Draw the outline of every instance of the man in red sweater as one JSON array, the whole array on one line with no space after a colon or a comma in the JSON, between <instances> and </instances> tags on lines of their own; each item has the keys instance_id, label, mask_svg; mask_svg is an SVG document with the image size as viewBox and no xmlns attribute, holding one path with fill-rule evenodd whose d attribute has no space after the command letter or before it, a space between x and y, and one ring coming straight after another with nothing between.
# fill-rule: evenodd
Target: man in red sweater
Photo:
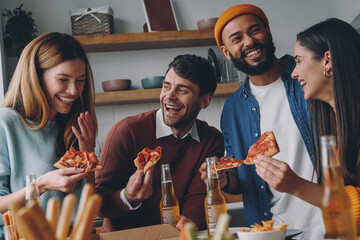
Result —
<instances>
[{"instance_id":1,"label":"man in red sweater","mask_svg":"<svg viewBox=\"0 0 360 240\"><path fill-rule=\"evenodd\" d=\"M215 128L209 126L206 122L196 119L200 111L208 106L216 88L216 79L214 69L206 59L193 55L179 55L169 65L163 84L160 96L161 109L153 110L123 119L113 126L105 140L100 159L103 169L96 173L96 192L102 195L103 201L101 212L104 217L102 232L106 232L158 224L161 223L159 206L161 194L160 164L169 163L176 197L179 201L181 220L192 220L200 230L206 228L206 224L204 208L204 199L206 195L206 187L200 177L199 167L206 157L214 156L222 157L224 153L224 142L222 134ZM162 156L156 165L144 174L144 170L138 170L133 162L139 152L146 147L153 149L158 146L162 146Z\"/></svg>"}]
</instances>

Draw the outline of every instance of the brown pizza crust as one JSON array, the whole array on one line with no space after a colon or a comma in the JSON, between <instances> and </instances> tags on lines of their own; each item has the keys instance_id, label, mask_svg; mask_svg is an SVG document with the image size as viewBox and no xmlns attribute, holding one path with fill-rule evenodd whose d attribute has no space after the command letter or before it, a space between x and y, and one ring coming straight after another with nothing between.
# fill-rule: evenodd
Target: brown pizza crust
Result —
<instances>
[{"instance_id":1,"label":"brown pizza crust","mask_svg":"<svg viewBox=\"0 0 360 240\"><path fill-rule=\"evenodd\" d=\"M143 163L142 165L138 156L134 161L134 165L135 165L137 169L143 169L144 167Z\"/></svg>"},{"instance_id":2,"label":"brown pizza crust","mask_svg":"<svg viewBox=\"0 0 360 240\"><path fill-rule=\"evenodd\" d=\"M148 161L144 167L144 173L146 173L149 169L155 165L155 163L154 162L150 160L151 161Z\"/></svg>"},{"instance_id":3,"label":"brown pizza crust","mask_svg":"<svg viewBox=\"0 0 360 240\"><path fill-rule=\"evenodd\" d=\"M69 168L64 166L59 162L62 160L60 160L53 165L53 166L60 169Z\"/></svg>"},{"instance_id":4,"label":"brown pizza crust","mask_svg":"<svg viewBox=\"0 0 360 240\"><path fill-rule=\"evenodd\" d=\"M87 168L85 172L94 172L102 169L102 166L100 165L98 165L94 168Z\"/></svg>"}]
</instances>

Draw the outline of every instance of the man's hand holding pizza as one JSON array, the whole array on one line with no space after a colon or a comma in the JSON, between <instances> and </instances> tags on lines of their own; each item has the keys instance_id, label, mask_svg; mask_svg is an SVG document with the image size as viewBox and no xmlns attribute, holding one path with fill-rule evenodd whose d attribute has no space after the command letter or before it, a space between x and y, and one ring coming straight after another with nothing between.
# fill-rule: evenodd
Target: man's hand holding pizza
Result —
<instances>
[{"instance_id":1,"label":"man's hand holding pizza","mask_svg":"<svg viewBox=\"0 0 360 240\"><path fill-rule=\"evenodd\" d=\"M216 163L216 167L218 175L220 185L221 189L227 188L226 192L227 191L234 193L239 190L239 183L237 175L238 175L236 168L241 166L242 164L251 165L255 164L254 159L261 155L266 155L260 157L264 157L268 156L267 159L268 159L264 165L271 164L273 171L268 171L268 169L259 165L257 170L260 177L268 179L272 184L280 189L288 189L288 185L282 181L282 178L290 179L294 179L297 177L292 171L287 164L281 162L281 171L279 171L277 163L280 161L272 162L271 157L278 153L280 150L274 135L273 131L268 131L263 133L257 141L249 148L247 156L245 160L239 160L233 157L228 158L224 157L217 159ZM203 163L198 171L200 171L202 180L206 183L206 163Z\"/></svg>"},{"instance_id":2,"label":"man's hand holding pizza","mask_svg":"<svg viewBox=\"0 0 360 240\"><path fill-rule=\"evenodd\" d=\"M126 200L134 207L143 201L149 198L153 193L152 185L154 168L149 168L145 174L143 169L138 169L130 178L128 182L124 192Z\"/></svg>"},{"instance_id":3,"label":"man's hand holding pizza","mask_svg":"<svg viewBox=\"0 0 360 240\"><path fill-rule=\"evenodd\" d=\"M221 171L217 171L219 181L221 189L227 185L226 169ZM207 180L206 169L206 162L205 162L203 163L202 163L199 169L199 170L201 174L201 179L204 181L205 185ZM216 160L217 161L219 161L217 157Z\"/></svg>"},{"instance_id":4,"label":"man's hand holding pizza","mask_svg":"<svg viewBox=\"0 0 360 240\"><path fill-rule=\"evenodd\" d=\"M152 150L146 146L142 151L138 153L134 161L134 165L136 166L137 170L130 178L125 189L124 195L127 201L134 207L141 203L143 201L147 199L151 196L153 192L152 185L154 166L161 157L162 152L162 148L159 146Z\"/></svg>"}]
</instances>

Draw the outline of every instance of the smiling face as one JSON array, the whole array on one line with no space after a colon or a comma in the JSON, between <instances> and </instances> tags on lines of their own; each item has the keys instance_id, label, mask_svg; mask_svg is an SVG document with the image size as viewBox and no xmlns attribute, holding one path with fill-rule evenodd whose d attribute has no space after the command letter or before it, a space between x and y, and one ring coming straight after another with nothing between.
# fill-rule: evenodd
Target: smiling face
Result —
<instances>
[{"instance_id":1,"label":"smiling face","mask_svg":"<svg viewBox=\"0 0 360 240\"><path fill-rule=\"evenodd\" d=\"M45 70L42 78L43 84L43 88L48 101L50 111L49 116L49 120L55 120L57 113L65 114L69 113L75 100L82 94L84 88L86 76L86 69L84 61L79 58L69 60L49 69Z\"/></svg>"},{"instance_id":2,"label":"smiling face","mask_svg":"<svg viewBox=\"0 0 360 240\"><path fill-rule=\"evenodd\" d=\"M304 95L305 99L316 99L324 101L332 105L333 99L333 88L332 84L333 82L332 78L325 77L324 72L327 62L324 56L320 61L314 59L311 51L297 43L296 42L295 49L295 56L296 66L291 74L292 78L297 79L303 87Z\"/></svg>"},{"instance_id":3,"label":"smiling face","mask_svg":"<svg viewBox=\"0 0 360 240\"><path fill-rule=\"evenodd\" d=\"M199 112L202 108L206 108L209 103L211 94L209 93L202 96L199 95L199 86L186 79L179 77L172 68L168 72L165 77L160 95L160 101L161 107L163 114L163 120L165 124L171 127L176 135L180 138L188 132L191 128Z\"/></svg>"},{"instance_id":4,"label":"smiling face","mask_svg":"<svg viewBox=\"0 0 360 240\"><path fill-rule=\"evenodd\" d=\"M274 58L275 49L269 29L260 19L253 15L245 14L246 15L241 15L230 21L224 28L222 32L222 38L224 46L221 46L221 50L228 59L231 59L235 66L236 67L247 74L252 76L261 74L267 71L272 65Z\"/></svg>"}]
</instances>

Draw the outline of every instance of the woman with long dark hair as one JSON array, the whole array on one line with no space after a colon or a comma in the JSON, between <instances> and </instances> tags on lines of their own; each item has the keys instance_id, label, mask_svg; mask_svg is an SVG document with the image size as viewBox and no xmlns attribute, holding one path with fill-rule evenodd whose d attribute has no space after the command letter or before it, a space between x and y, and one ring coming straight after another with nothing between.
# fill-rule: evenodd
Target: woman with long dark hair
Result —
<instances>
[{"instance_id":1,"label":"woman with long dark hair","mask_svg":"<svg viewBox=\"0 0 360 240\"><path fill-rule=\"evenodd\" d=\"M274 165L271 158L260 156L257 160L256 166L258 174L273 187L278 191L290 193L312 204L320 207L324 188L320 185L322 176L320 158L320 136L329 135L336 136L338 143L339 157L346 190L352 202L358 234L360 235L360 143L360 35L350 24L338 19L332 18L314 25L297 35L297 41L295 47L295 56L296 66L291 75L303 85L304 96L309 102L309 112L311 122L314 152L314 174L317 178L319 184L313 183L300 178L284 163L280 162L278 166Z\"/></svg>"},{"instance_id":2,"label":"woman with long dark hair","mask_svg":"<svg viewBox=\"0 0 360 240\"><path fill-rule=\"evenodd\" d=\"M360 176L360 76L360 35L354 28L347 23L338 19L332 18L317 24L298 34L295 49L295 60L297 65L293 72L292 77L298 79L303 86L304 94L305 98L309 100L309 108L313 136L316 168L320 183L321 179L320 154L320 136L329 135L335 135L338 141L339 158L346 189L351 199L357 223L358 234L360 231L360 194L359 190ZM317 197L319 202L322 197ZM316 205L320 206L320 202Z\"/></svg>"}]
</instances>

